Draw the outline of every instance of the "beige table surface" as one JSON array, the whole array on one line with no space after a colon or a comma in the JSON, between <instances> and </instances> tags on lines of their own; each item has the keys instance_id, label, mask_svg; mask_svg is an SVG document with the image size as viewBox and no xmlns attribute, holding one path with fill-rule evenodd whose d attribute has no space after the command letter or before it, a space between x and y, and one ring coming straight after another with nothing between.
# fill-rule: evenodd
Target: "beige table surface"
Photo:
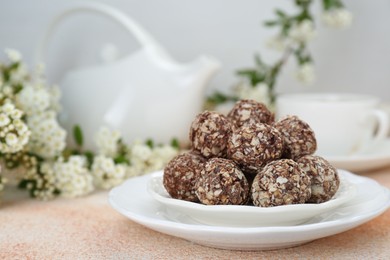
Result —
<instances>
[{"instance_id":1,"label":"beige table surface","mask_svg":"<svg viewBox=\"0 0 390 260\"><path fill-rule=\"evenodd\" d=\"M390 259L390 210L371 221L347 232L317 240L304 245L293 248L269 251L238 251L222 250L201 246L188 241L153 231L129 220L112 209L107 201L107 192L101 192L79 199L59 199L47 202L36 201L22 196L20 192L16 192L12 197L5 197L0 209L0 259L147 259L181 259L185 258L198 259L242 259L261 258L300 259L304 258L327 259L333 258L342 259ZM363 174L376 180L385 186L390 187L390 168Z\"/></svg>"}]
</instances>

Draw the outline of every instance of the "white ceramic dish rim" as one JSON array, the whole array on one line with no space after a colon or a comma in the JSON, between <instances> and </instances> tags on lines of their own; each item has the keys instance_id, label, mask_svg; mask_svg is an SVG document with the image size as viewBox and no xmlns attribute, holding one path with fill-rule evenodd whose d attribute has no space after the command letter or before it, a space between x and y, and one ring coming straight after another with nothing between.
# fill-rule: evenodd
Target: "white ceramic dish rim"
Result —
<instances>
[{"instance_id":1,"label":"white ceramic dish rim","mask_svg":"<svg viewBox=\"0 0 390 260\"><path fill-rule=\"evenodd\" d=\"M323 203L317 204L312 203L287 205L266 208L246 205L205 205L197 203L165 197L153 188L151 182L160 180L157 180L162 177L163 173L161 170L152 174L148 182L147 189L150 195L159 202L165 205L179 207L182 209L186 209L206 212L207 213L224 213L228 214L232 212L246 214L269 214L288 213L294 211L300 211L298 212L308 211L323 212L323 210L332 209L345 203L356 195L356 187L345 178L344 179L342 170L340 176L344 190L336 195L335 197L328 201Z\"/></svg>"},{"instance_id":2,"label":"white ceramic dish rim","mask_svg":"<svg viewBox=\"0 0 390 260\"><path fill-rule=\"evenodd\" d=\"M275 233L280 233L293 232L297 234L312 231L320 231L331 227L336 228L354 224L356 226L375 217L380 215L390 207L390 191L386 188L382 187L383 192L387 198L387 203L382 203L376 207L376 209L357 216L349 217L342 219L331 220L317 223L304 224L295 226L276 226L254 227L239 227L217 226L213 226L189 224L177 222L171 220L151 218L125 209L118 205L113 199L115 194L124 183L121 185L112 189L109 193L109 202L114 209L136 222L147 226L162 229L170 228L187 232L207 232L234 235L247 235ZM356 176L370 182L373 182L380 186L377 182L368 178L360 176ZM354 174L344 171L347 175L352 175ZM348 230L349 228L344 229Z\"/></svg>"}]
</instances>

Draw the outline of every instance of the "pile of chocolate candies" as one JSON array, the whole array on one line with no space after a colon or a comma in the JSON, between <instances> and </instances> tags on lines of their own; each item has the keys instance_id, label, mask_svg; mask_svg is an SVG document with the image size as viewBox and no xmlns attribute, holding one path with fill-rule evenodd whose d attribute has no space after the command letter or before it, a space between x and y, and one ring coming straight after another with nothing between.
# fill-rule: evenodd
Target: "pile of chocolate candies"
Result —
<instances>
[{"instance_id":1,"label":"pile of chocolate candies","mask_svg":"<svg viewBox=\"0 0 390 260\"><path fill-rule=\"evenodd\" d=\"M196 116L191 126L189 135L191 143L191 150L178 155L169 162L164 170L163 185L172 198L194 202L199 202L206 205L251 205L263 207L269 207L282 205L308 203L320 203L330 200L338 189L340 182L337 171L329 162L318 156L313 155L317 147L314 133L307 123L295 116L288 116L275 122L274 116L264 104L251 100L242 100L237 102L227 116L216 112L206 111Z\"/></svg>"}]
</instances>

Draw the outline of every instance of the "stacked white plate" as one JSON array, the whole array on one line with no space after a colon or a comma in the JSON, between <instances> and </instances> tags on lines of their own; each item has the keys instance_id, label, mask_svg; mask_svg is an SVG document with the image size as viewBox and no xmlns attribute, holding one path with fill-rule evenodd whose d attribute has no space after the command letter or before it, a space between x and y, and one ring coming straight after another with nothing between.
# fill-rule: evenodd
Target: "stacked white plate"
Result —
<instances>
[{"instance_id":1,"label":"stacked white plate","mask_svg":"<svg viewBox=\"0 0 390 260\"><path fill-rule=\"evenodd\" d=\"M370 220L387 210L390 206L390 191L369 178L358 176L346 171L339 170L341 181L340 189L331 201L319 204L311 204L291 205L267 208L263 208L251 206L235 206L231 205L209 206L173 199L167 194L162 184L162 171L147 175L130 179L109 192L109 201L113 208L130 219L153 230L192 241L196 243L208 246L227 249L250 250L262 250L296 246L317 239L346 231Z\"/></svg>"}]
</instances>

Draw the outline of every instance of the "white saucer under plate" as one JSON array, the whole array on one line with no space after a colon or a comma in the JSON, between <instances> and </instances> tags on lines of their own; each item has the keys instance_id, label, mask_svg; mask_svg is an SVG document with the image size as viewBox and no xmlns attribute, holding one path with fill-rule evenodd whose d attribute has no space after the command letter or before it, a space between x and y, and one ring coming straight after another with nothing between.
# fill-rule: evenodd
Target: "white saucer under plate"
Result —
<instances>
[{"instance_id":1,"label":"white saucer under plate","mask_svg":"<svg viewBox=\"0 0 390 260\"><path fill-rule=\"evenodd\" d=\"M203 224L215 226L246 227L275 226L290 226L303 223L317 215L327 212L336 208L354 198L356 194L356 188L354 184L350 182L340 172L340 177L341 181L339 189L333 198L326 202L318 204L301 204L287 205L267 208L243 205L213 205L213 206L181 200L171 198L163 186L163 171L158 171L152 175L146 188L153 198L165 206L168 213L181 213Z\"/></svg>"},{"instance_id":2,"label":"white saucer under plate","mask_svg":"<svg viewBox=\"0 0 390 260\"><path fill-rule=\"evenodd\" d=\"M133 221L156 231L188 240L207 246L226 249L245 250L264 250L296 246L317 239L329 236L349 230L378 216L390 207L390 191L373 180L346 172L341 171L345 178L356 186L357 194L352 200L335 209L317 216L300 225L277 227L230 227L212 226L201 224L180 213L173 214L167 212L166 207L153 199L148 193L146 189L148 182L153 175L151 174L130 179L119 186L112 189L109 194L109 202L113 208Z\"/></svg>"},{"instance_id":3,"label":"white saucer under plate","mask_svg":"<svg viewBox=\"0 0 390 260\"><path fill-rule=\"evenodd\" d=\"M387 139L379 145L372 149L372 151L360 154L348 156L324 156L331 164L337 168L342 169L348 170L354 172L362 172L369 171L382 168L386 166L390 165L390 139Z\"/></svg>"}]
</instances>

